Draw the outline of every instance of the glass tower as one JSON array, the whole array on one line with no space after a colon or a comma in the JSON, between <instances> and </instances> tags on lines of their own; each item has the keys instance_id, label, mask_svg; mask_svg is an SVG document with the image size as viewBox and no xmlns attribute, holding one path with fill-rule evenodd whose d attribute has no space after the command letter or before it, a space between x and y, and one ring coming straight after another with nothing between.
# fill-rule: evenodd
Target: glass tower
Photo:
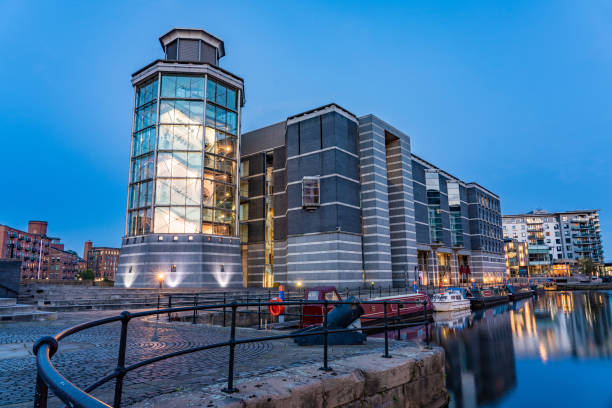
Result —
<instances>
[{"instance_id":1,"label":"glass tower","mask_svg":"<svg viewBox=\"0 0 612 408\"><path fill-rule=\"evenodd\" d=\"M243 80L219 67L218 62L225 53L223 41L202 30L174 29L160 38L165 58L156 61L133 74L134 95L134 115L125 237L117 280L117 285L145 287L163 284L170 286L228 286L234 280L242 282L240 267L237 211L239 179L236 175L240 133L240 109L244 103ZM142 246L148 257L137 256L133 246Z\"/></svg>"}]
</instances>

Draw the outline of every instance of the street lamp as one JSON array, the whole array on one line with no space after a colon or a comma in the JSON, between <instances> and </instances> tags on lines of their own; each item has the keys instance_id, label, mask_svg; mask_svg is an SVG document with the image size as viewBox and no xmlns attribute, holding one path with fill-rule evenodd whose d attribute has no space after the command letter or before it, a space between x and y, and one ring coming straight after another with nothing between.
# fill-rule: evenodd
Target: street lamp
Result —
<instances>
[{"instance_id":1,"label":"street lamp","mask_svg":"<svg viewBox=\"0 0 612 408\"><path fill-rule=\"evenodd\" d=\"M157 274L157 278L159 281L159 288L162 289L164 279L164 275L163 272L161 272Z\"/></svg>"}]
</instances>

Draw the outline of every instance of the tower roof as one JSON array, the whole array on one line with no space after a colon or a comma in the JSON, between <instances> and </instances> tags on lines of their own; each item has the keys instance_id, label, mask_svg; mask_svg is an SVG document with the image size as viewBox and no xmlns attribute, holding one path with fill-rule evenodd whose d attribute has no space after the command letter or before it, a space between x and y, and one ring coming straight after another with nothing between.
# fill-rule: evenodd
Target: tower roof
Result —
<instances>
[{"instance_id":1,"label":"tower roof","mask_svg":"<svg viewBox=\"0 0 612 408\"><path fill-rule=\"evenodd\" d=\"M160 37L159 40L162 47L165 52L167 45L178 39L183 39L200 40L212 46L218 50L218 57L220 58L225 55L224 42L220 39L201 29L183 28L174 28Z\"/></svg>"}]
</instances>

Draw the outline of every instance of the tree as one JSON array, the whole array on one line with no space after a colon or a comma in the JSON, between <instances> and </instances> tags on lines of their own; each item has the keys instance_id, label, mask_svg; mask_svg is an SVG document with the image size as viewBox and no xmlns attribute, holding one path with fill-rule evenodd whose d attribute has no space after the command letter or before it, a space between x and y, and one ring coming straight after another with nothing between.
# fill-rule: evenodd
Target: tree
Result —
<instances>
[{"instance_id":1,"label":"tree","mask_svg":"<svg viewBox=\"0 0 612 408\"><path fill-rule=\"evenodd\" d=\"M580 272L584 275L593 275L596 271L596 266L594 261L590 258L582 258L578 260L578 263Z\"/></svg>"},{"instance_id":2,"label":"tree","mask_svg":"<svg viewBox=\"0 0 612 408\"><path fill-rule=\"evenodd\" d=\"M92 270L88 269L84 271L79 273L78 278L84 280L94 280L95 276Z\"/></svg>"}]
</instances>

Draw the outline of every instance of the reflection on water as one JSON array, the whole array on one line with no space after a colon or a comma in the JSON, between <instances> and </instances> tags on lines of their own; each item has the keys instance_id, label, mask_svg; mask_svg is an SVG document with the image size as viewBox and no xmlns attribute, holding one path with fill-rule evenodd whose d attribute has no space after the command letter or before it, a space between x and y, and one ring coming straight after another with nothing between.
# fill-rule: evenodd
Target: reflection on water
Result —
<instances>
[{"instance_id":1,"label":"reflection on water","mask_svg":"<svg viewBox=\"0 0 612 408\"><path fill-rule=\"evenodd\" d=\"M557 292L545 293L535 298L471 313L459 312L444 315L436 314L431 330L432 341L444 347L447 361L447 384L451 397L451 407L473 407L499 404L512 391L520 394L522 389L518 384L538 380L533 378L517 378L516 361L529 360L539 361L541 365L565 359L606 359L612 356L612 314L611 310L612 292L601 291L597 292ZM422 331L413 330L400 336L408 339L422 336ZM530 402L531 395L519 396L519 400ZM554 377L555 373L552 369L549 375Z\"/></svg>"}]
</instances>

